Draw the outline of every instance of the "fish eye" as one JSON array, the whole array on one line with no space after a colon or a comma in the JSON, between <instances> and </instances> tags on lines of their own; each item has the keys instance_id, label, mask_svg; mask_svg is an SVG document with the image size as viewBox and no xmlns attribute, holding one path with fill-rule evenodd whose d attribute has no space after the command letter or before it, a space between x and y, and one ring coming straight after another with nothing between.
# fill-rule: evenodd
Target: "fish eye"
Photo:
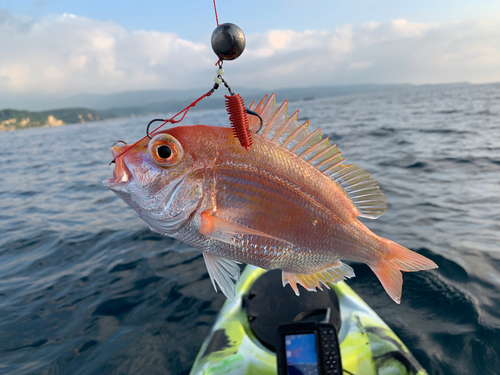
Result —
<instances>
[{"instance_id":1,"label":"fish eye","mask_svg":"<svg viewBox=\"0 0 500 375\"><path fill-rule=\"evenodd\" d=\"M167 159L171 156L172 152L170 147L165 145L160 145L162 146L157 147L156 151L157 151L158 156L163 159Z\"/></svg>"},{"instance_id":2,"label":"fish eye","mask_svg":"<svg viewBox=\"0 0 500 375\"><path fill-rule=\"evenodd\" d=\"M158 166L163 167L171 167L177 164L181 159L183 155L183 151L182 147L178 141L172 136L168 134L158 134L151 139L148 145L148 152L152 159Z\"/></svg>"}]
</instances>

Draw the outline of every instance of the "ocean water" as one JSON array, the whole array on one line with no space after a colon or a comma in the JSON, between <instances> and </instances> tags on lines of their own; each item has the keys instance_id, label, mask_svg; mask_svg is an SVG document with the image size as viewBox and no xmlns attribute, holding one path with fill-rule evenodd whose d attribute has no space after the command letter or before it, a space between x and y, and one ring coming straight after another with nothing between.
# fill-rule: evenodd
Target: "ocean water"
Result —
<instances>
[{"instance_id":1,"label":"ocean water","mask_svg":"<svg viewBox=\"0 0 500 375\"><path fill-rule=\"evenodd\" d=\"M213 290L200 252L180 242L152 233L131 209L100 183L112 175L110 147L117 138L131 143L144 135L149 118L134 118L59 127L0 133L0 340L0 373L17 374L187 374L225 298ZM375 232L433 259L441 268L430 272L405 273L402 304L398 305L391 301L367 265L353 264L357 277L348 282L394 330L430 374L500 374L500 84L409 88L402 90L290 103L290 111L300 109L300 119L311 119L311 128L321 127L348 159L370 172L385 193L389 211L377 220L362 220ZM191 112L184 124L229 125L221 97L221 110Z\"/></svg>"}]
</instances>

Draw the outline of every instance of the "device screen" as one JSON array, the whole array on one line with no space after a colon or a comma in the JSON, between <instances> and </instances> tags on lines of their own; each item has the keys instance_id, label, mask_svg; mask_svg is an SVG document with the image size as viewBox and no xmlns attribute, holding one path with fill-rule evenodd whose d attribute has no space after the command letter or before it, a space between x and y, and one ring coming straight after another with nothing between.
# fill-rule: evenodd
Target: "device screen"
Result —
<instances>
[{"instance_id":1,"label":"device screen","mask_svg":"<svg viewBox=\"0 0 500 375\"><path fill-rule=\"evenodd\" d=\"M286 360L288 375L319 375L318 366L318 359L316 345L316 337L314 333L308 333L306 334L301 334L285 335Z\"/></svg>"}]
</instances>

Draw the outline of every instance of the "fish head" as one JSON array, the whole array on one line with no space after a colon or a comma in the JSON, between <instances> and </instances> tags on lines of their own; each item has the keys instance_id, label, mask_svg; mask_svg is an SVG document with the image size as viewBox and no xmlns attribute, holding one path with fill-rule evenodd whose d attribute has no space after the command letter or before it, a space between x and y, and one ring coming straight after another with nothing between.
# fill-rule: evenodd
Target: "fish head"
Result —
<instances>
[{"instance_id":1,"label":"fish head","mask_svg":"<svg viewBox=\"0 0 500 375\"><path fill-rule=\"evenodd\" d=\"M169 235L178 230L197 206L202 195L202 190L199 171L205 169L206 161L210 159L210 150L214 148L203 131L199 134L193 126L185 126L154 133L151 138L147 137L132 145L114 146L111 150L115 164L112 178L103 181L104 185L115 193L138 213L141 218L147 222L152 230L164 234ZM202 136L206 141L197 138Z\"/></svg>"}]
</instances>

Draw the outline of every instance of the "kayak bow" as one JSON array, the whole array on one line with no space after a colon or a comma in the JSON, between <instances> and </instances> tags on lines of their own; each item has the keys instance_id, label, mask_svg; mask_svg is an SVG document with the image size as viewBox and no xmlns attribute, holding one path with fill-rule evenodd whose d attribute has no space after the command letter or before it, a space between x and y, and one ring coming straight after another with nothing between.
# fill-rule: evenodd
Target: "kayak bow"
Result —
<instances>
[{"instance_id":1,"label":"kayak bow","mask_svg":"<svg viewBox=\"0 0 500 375\"><path fill-rule=\"evenodd\" d=\"M333 293L338 297L340 312L340 329L338 333L343 370L344 374L380 374L425 375L425 371L404 344L378 315L343 281L332 286ZM202 345L190 373L191 375L230 374L248 374L273 375L277 374L276 354L266 344L262 343L252 329L245 307L248 294L254 284L266 271L254 266L247 266L241 276L241 281L237 284L236 303L226 300L210 333ZM288 298L289 303L293 305L294 299Z\"/></svg>"}]
</instances>

